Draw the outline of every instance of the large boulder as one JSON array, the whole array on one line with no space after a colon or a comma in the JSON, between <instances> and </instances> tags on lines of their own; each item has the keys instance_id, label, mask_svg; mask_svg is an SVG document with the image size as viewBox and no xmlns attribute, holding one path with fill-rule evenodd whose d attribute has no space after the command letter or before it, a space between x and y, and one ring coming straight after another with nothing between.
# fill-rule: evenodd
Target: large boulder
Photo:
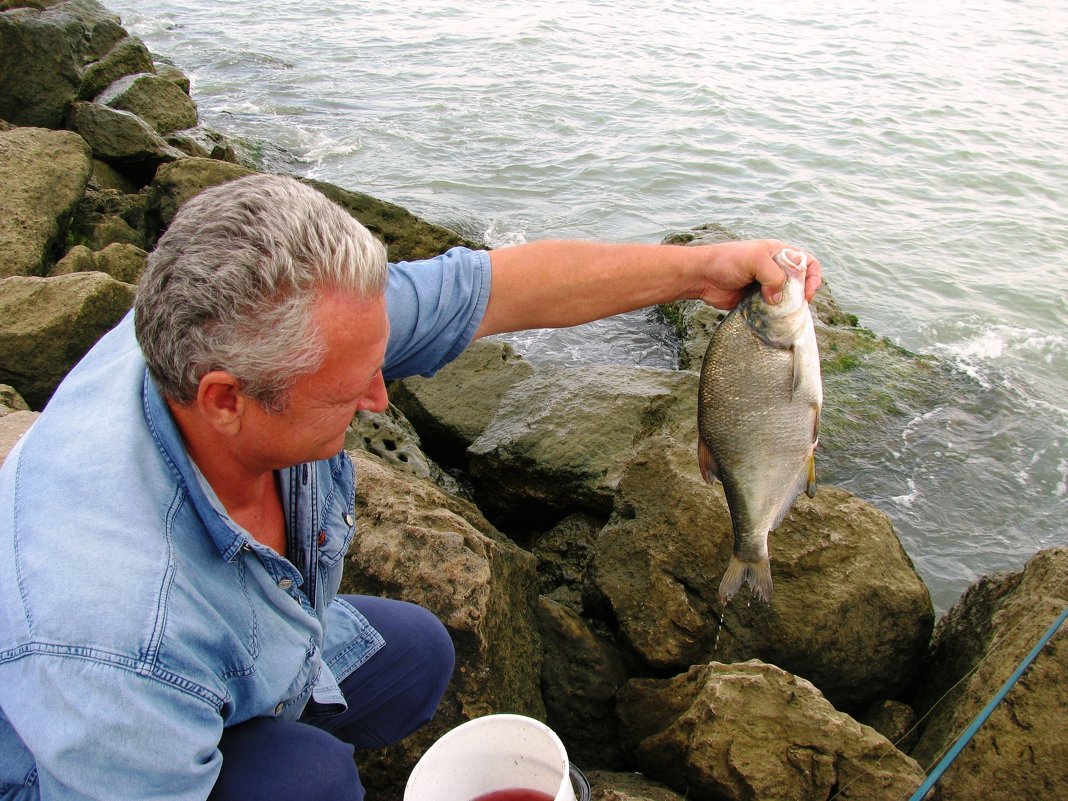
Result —
<instances>
[{"instance_id":1,"label":"large boulder","mask_svg":"<svg viewBox=\"0 0 1068 801\"><path fill-rule=\"evenodd\" d=\"M160 164L186 157L184 153L166 142L149 124L135 114L93 102L75 101L70 108L67 125L89 143L94 157L115 165L124 174L133 177L138 184L148 183Z\"/></svg>"},{"instance_id":2,"label":"large boulder","mask_svg":"<svg viewBox=\"0 0 1068 801\"><path fill-rule=\"evenodd\" d=\"M0 134L0 232L0 277L24 275L42 275L60 253L67 227L86 188L92 168L91 154L85 142L74 133L36 128L17 128Z\"/></svg>"},{"instance_id":3,"label":"large boulder","mask_svg":"<svg viewBox=\"0 0 1068 801\"><path fill-rule=\"evenodd\" d=\"M672 679L634 679L620 692L619 707L625 737L634 753L638 769L698 801L823 801L829 798L862 801L898 801L913 792L925 778L921 768L876 732L834 709L812 684L778 668L755 660L744 663L699 665Z\"/></svg>"},{"instance_id":4,"label":"large boulder","mask_svg":"<svg viewBox=\"0 0 1068 801\"><path fill-rule=\"evenodd\" d=\"M434 378L414 377L394 382L390 387L390 399L402 410L418 431L428 451L447 464L466 467L466 450L486 430L505 394L516 384L534 373L534 367L519 355L507 342L491 339L482 339L471 344L459 357L439 371Z\"/></svg>"},{"instance_id":5,"label":"large boulder","mask_svg":"<svg viewBox=\"0 0 1068 801\"><path fill-rule=\"evenodd\" d=\"M542 597L539 601L537 618L543 646L543 662L541 678L542 693L547 712L547 722L561 738L573 763L583 767L622 769L627 765L621 746L615 710L616 693L633 674L633 665L614 643L594 631L587 621L563 605Z\"/></svg>"},{"instance_id":6,"label":"large boulder","mask_svg":"<svg viewBox=\"0 0 1068 801\"><path fill-rule=\"evenodd\" d=\"M17 8L0 11L0 117L18 125L51 128L60 128L69 104L78 97L85 64L98 59L125 35L116 17L95 0L65 0L43 8Z\"/></svg>"},{"instance_id":7,"label":"large boulder","mask_svg":"<svg viewBox=\"0 0 1068 801\"><path fill-rule=\"evenodd\" d=\"M158 134L165 135L180 130L194 127L197 123L197 108L192 99L175 83L157 75L145 72L122 77L109 86L95 98L95 102L117 109L133 113L153 127Z\"/></svg>"},{"instance_id":8,"label":"large boulder","mask_svg":"<svg viewBox=\"0 0 1068 801\"><path fill-rule=\"evenodd\" d=\"M929 594L899 542L886 515L838 487L822 486L812 500L802 496L769 539L775 594L771 605L749 600L747 588L724 607L716 594L732 550L733 532L721 485L709 486L700 478L694 449L663 439L650 441L628 466L620 484L612 517L594 544L593 581L609 603L625 640L656 670L682 670L708 660L735 662L756 658L779 666L812 682L838 707L849 712L903 693L923 660L933 624L933 610Z\"/></svg>"},{"instance_id":9,"label":"large boulder","mask_svg":"<svg viewBox=\"0 0 1068 801\"><path fill-rule=\"evenodd\" d=\"M151 56L147 48L140 39L130 36L125 36L100 59L88 65L83 74L78 99L91 100L120 78L141 73L152 73L155 69Z\"/></svg>"},{"instance_id":10,"label":"large boulder","mask_svg":"<svg viewBox=\"0 0 1068 801\"><path fill-rule=\"evenodd\" d=\"M444 227L427 222L401 207L365 194L344 189L332 184L311 179L301 179L344 208L363 225L385 243L391 261L415 260L435 257L455 246L479 248L480 244L464 237Z\"/></svg>"},{"instance_id":11,"label":"large boulder","mask_svg":"<svg viewBox=\"0 0 1068 801\"><path fill-rule=\"evenodd\" d=\"M927 721L912 754L922 765L933 765L988 703L1068 605L1068 548L1055 548L1037 553L1019 573L992 575L974 584L940 622L933 638L929 668L919 684L916 705ZM986 801L1068 798L1068 746L1064 718L1068 703L1068 625L1062 625L937 783L935 797L947 801L982 798Z\"/></svg>"},{"instance_id":12,"label":"large boulder","mask_svg":"<svg viewBox=\"0 0 1068 801\"><path fill-rule=\"evenodd\" d=\"M350 454L356 463L358 531L348 554L341 592L384 595L417 603L433 611L446 625L456 646L458 666L434 721L396 746L361 757L361 775L371 796L400 799L407 774L427 747L449 729L465 721L488 713L509 712L545 719L545 708L540 695L541 648L536 622L537 579L533 557L499 534L471 504L443 492L431 483L393 467L371 454L356 450Z\"/></svg>"},{"instance_id":13,"label":"large boulder","mask_svg":"<svg viewBox=\"0 0 1068 801\"><path fill-rule=\"evenodd\" d=\"M494 418L468 451L471 470L478 483L478 497L486 514L512 525L546 526L574 511L609 512L622 469L642 441L655 433L669 433L696 443L696 419L697 377L695 373L611 366L542 368L510 389L500 403Z\"/></svg>"},{"instance_id":14,"label":"large boulder","mask_svg":"<svg viewBox=\"0 0 1068 801\"><path fill-rule=\"evenodd\" d=\"M55 276L83 272L96 271L108 274L119 281L130 284L136 284L146 265L147 252L134 245L128 244L112 243L96 253L81 245L73 246L64 257L51 269L49 276Z\"/></svg>"},{"instance_id":15,"label":"large boulder","mask_svg":"<svg viewBox=\"0 0 1068 801\"><path fill-rule=\"evenodd\" d=\"M184 203L207 188L246 176L254 174L253 170L235 164L213 159L193 157L181 159L161 166L157 171L151 186L152 207L161 228L166 228Z\"/></svg>"},{"instance_id":16,"label":"large boulder","mask_svg":"<svg viewBox=\"0 0 1068 801\"><path fill-rule=\"evenodd\" d=\"M100 337L117 324L132 305L135 288L100 272L83 272L50 278L16 276L0 280L0 381L16 388L33 409L42 408L66 374Z\"/></svg>"}]
</instances>

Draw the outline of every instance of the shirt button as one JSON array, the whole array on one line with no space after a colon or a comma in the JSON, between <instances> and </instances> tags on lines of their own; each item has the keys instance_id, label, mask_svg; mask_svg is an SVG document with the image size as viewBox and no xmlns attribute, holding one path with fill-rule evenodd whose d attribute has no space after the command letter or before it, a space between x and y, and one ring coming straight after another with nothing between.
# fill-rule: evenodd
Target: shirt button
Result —
<instances>
[{"instance_id":1,"label":"shirt button","mask_svg":"<svg viewBox=\"0 0 1068 801\"><path fill-rule=\"evenodd\" d=\"M354 522L354 517L350 512L346 512L343 519L348 526L352 526Z\"/></svg>"},{"instance_id":2,"label":"shirt button","mask_svg":"<svg viewBox=\"0 0 1068 801\"><path fill-rule=\"evenodd\" d=\"M280 702L281 703L278 703L274 709L274 713L277 715L281 714L282 711L284 707L284 703Z\"/></svg>"},{"instance_id":3,"label":"shirt button","mask_svg":"<svg viewBox=\"0 0 1068 801\"><path fill-rule=\"evenodd\" d=\"M278 581L278 587L284 590L288 590L293 584L293 580L286 578L284 578Z\"/></svg>"},{"instance_id":4,"label":"shirt button","mask_svg":"<svg viewBox=\"0 0 1068 801\"><path fill-rule=\"evenodd\" d=\"M318 546L322 546L326 543L327 535L325 531L320 531L318 537Z\"/></svg>"}]
</instances>

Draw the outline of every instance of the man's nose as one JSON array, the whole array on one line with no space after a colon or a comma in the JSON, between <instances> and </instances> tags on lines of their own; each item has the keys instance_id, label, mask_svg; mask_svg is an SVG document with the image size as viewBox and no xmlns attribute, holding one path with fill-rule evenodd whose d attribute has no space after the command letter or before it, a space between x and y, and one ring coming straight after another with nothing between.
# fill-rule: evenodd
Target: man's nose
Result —
<instances>
[{"instance_id":1,"label":"man's nose","mask_svg":"<svg viewBox=\"0 0 1068 801\"><path fill-rule=\"evenodd\" d=\"M380 372L360 402L358 409L359 411L382 412L386 410L389 402L384 380Z\"/></svg>"}]
</instances>

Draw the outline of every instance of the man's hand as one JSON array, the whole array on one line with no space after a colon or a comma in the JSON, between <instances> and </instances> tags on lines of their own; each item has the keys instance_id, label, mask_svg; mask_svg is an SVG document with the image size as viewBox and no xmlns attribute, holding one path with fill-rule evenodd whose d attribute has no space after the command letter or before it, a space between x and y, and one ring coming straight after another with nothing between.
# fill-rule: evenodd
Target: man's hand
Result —
<instances>
[{"instance_id":1,"label":"man's hand","mask_svg":"<svg viewBox=\"0 0 1068 801\"><path fill-rule=\"evenodd\" d=\"M774 256L785 247L797 250L786 243L776 240L749 240L694 247L698 250L706 249L709 256L708 266L706 270L707 284L700 292L701 299L716 308L731 309L741 301L744 289L756 280L761 284L765 301L776 304L781 298L781 292L786 277L782 269L774 260ZM820 261L806 251L808 262L805 284L805 297L810 301L822 282Z\"/></svg>"}]
</instances>

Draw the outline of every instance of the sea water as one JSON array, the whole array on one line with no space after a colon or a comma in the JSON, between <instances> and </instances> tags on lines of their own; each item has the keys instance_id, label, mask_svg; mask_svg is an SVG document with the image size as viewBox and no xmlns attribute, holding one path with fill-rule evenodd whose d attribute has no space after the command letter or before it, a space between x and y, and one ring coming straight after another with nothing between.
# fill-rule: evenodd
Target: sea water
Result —
<instances>
[{"instance_id":1,"label":"sea water","mask_svg":"<svg viewBox=\"0 0 1068 801\"><path fill-rule=\"evenodd\" d=\"M836 298L867 327L903 346L944 360L965 389L958 396L922 411L823 478L845 486L887 512L941 612L979 575L1019 567L1039 548L1068 544L1068 85L1068 7L1060 0L883 0L651 3L628 0L500 0L494 4L440 0L310 0L305 3L221 0L105 1L156 54L187 72L204 123L261 142L267 167L322 179L401 204L420 216L496 246L558 236L655 243L670 232L714 221L743 236L783 238L817 253ZM512 340L531 360L564 364L621 363L671 367L673 344L651 317L637 313L572 330L528 333Z\"/></svg>"}]
</instances>

